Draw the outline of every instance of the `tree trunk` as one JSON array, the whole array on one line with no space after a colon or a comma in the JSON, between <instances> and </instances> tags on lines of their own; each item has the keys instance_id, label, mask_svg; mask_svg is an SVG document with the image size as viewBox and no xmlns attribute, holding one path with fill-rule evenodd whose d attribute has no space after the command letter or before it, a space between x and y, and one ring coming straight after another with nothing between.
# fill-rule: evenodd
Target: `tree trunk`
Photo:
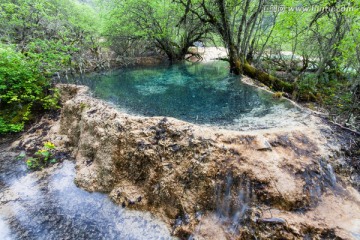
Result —
<instances>
[{"instance_id":1,"label":"tree trunk","mask_svg":"<svg viewBox=\"0 0 360 240\"><path fill-rule=\"evenodd\" d=\"M233 45L230 45L229 50L229 54L228 52L230 67L230 72L236 75L238 75L242 74L242 66L240 62L240 58L237 53L237 51Z\"/></svg>"},{"instance_id":2,"label":"tree trunk","mask_svg":"<svg viewBox=\"0 0 360 240\"><path fill-rule=\"evenodd\" d=\"M242 65L240 59L233 55L231 55L232 51L230 49L229 52L229 56L230 68L231 72L237 75L243 74L259 81L273 90L276 91L286 92L287 93L292 94L295 89L294 85L290 83L281 80L271 75L256 68L251 65L250 65L246 60L244 65Z\"/></svg>"}]
</instances>

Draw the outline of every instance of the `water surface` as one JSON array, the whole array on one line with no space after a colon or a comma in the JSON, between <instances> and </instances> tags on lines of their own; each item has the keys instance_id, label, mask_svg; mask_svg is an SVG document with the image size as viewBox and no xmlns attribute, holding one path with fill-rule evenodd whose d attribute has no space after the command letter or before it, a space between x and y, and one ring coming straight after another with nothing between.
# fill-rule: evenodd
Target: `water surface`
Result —
<instances>
[{"instance_id":1,"label":"water surface","mask_svg":"<svg viewBox=\"0 0 360 240\"><path fill-rule=\"evenodd\" d=\"M190 63L165 66L129 68L97 74L88 75L84 77L76 79L76 83L89 86L96 96L112 103L123 110L133 114L148 116L163 116L172 117L198 124L208 124L235 129L266 128L283 124L278 119L279 115L291 118L299 112L287 101L274 99L270 93L242 83L239 76L230 75L227 62L212 62L210 63Z\"/></svg>"}]
</instances>

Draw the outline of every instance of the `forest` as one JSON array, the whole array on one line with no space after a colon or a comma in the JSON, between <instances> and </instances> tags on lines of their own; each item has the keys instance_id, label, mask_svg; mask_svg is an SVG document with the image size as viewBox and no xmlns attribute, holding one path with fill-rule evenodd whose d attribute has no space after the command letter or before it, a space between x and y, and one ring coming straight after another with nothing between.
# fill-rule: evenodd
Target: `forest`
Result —
<instances>
[{"instance_id":1,"label":"forest","mask_svg":"<svg viewBox=\"0 0 360 240\"><path fill-rule=\"evenodd\" d=\"M53 87L53 79L55 75L100 70L109 67L105 60L112 54L126 62L137 56L160 55L172 63L184 60L194 42L201 42L208 46L222 46L227 49L228 57L224 60L229 62L232 74L243 74L257 80L274 91L300 102L307 102L309 107L326 112L332 121L353 129L359 128L360 66L360 9L358 1L328 0L324 1L308 0L299 1L227 0L109 0L99 1L51 0L16 0L10 1L2 0L0 4L0 62L0 96L1 102L0 133L21 131L25 123L37 112L57 107L57 94ZM283 51L291 54L284 55Z\"/></svg>"}]
</instances>

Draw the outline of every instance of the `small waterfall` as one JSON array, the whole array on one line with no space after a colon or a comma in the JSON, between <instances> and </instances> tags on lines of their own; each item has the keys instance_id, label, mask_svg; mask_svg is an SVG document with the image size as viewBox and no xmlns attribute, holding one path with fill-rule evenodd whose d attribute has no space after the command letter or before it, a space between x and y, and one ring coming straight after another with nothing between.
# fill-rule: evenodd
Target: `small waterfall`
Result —
<instances>
[{"instance_id":1,"label":"small waterfall","mask_svg":"<svg viewBox=\"0 0 360 240\"><path fill-rule=\"evenodd\" d=\"M229 173L226 177L225 185L223 186L220 185L216 186L217 207L217 216L221 219L226 219L229 217L230 211L230 206L232 198L231 192L232 184L232 177ZM224 187L225 190L223 194L222 192Z\"/></svg>"},{"instance_id":2,"label":"small waterfall","mask_svg":"<svg viewBox=\"0 0 360 240\"><path fill-rule=\"evenodd\" d=\"M228 173L224 180L219 183L216 188L215 195L216 193L216 214L219 220L224 225L228 227L229 232L236 234L241 226L247 214L251 204L253 200L252 188L252 184L245 176L235 177L230 173Z\"/></svg>"},{"instance_id":3,"label":"small waterfall","mask_svg":"<svg viewBox=\"0 0 360 240\"><path fill-rule=\"evenodd\" d=\"M328 165L327 163L325 171L326 173L326 178L327 176L329 183L330 181L331 186L335 187L336 185L336 176L332 167L329 163Z\"/></svg>"},{"instance_id":4,"label":"small waterfall","mask_svg":"<svg viewBox=\"0 0 360 240\"><path fill-rule=\"evenodd\" d=\"M323 159L319 161L318 165L309 166L304 173L303 177L306 183L304 189L305 193L306 191L310 197L311 205L315 206L318 202L324 192L328 189L334 191L339 189L337 185L337 181L335 173L332 166Z\"/></svg>"},{"instance_id":5,"label":"small waterfall","mask_svg":"<svg viewBox=\"0 0 360 240\"><path fill-rule=\"evenodd\" d=\"M215 197L215 211L204 217L208 219L214 224L222 226L221 228L230 234L235 236L239 234L241 227L244 226L249 219L251 211L250 210L252 205L256 200L253 191L253 185L246 175L236 176L229 171L226 175L220 178L217 183L214 191ZM200 221L193 233L188 239L191 240L197 240L196 236L200 233L204 223L202 219L204 213L198 212L195 217Z\"/></svg>"},{"instance_id":6,"label":"small waterfall","mask_svg":"<svg viewBox=\"0 0 360 240\"><path fill-rule=\"evenodd\" d=\"M337 183L336 176L333 169L331 165L324 160L320 160L319 164L320 166L321 174L325 185L332 188L335 188Z\"/></svg>"}]
</instances>

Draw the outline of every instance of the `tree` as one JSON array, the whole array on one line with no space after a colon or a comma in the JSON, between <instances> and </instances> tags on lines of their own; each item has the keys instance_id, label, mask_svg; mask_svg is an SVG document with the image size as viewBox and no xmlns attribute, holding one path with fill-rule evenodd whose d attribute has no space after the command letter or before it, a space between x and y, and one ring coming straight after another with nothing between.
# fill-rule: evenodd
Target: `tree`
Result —
<instances>
[{"instance_id":1,"label":"tree","mask_svg":"<svg viewBox=\"0 0 360 240\"><path fill-rule=\"evenodd\" d=\"M55 72L75 68L81 71L87 62L86 55L96 47L97 43L95 39L97 35L96 15L93 9L85 5L72 0L37 0L33 1L27 0L0 0L0 133L22 130L25 122L31 119L34 112L56 107L58 100L56 91L52 88L51 77Z\"/></svg>"},{"instance_id":2,"label":"tree","mask_svg":"<svg viewBox=\"0 0 360 240\"><path fill-rule=\"evenodd\" d=\"M229 61L230 65L230 71L235 74L245 74L260 81L266 85L271 87L276 90L291 93L294 89L293 85L283 81L261 70L256 68L249 63L247 57L252 55L252 50L255 30L261 21L262 11L265 4L265 0L258 0L254 1L248 0L243 1L229 0L178 0L177 2L182 4L186 8L185 12L185 16L190 13L198 17L201 22L205 24L210 24L213 28L221 37L225 46L228 50Z\"/></svg>"},{"instance_id":3,"label":"tree","mask_svg":"<svg viewBox=\"0 0 360 240\"><path fill-rule=\"evenodd\" d=\"M90 7L72 0L38 0L34 1L26 0L18 0L16 1L4 0L0 2L0 41L4 43L15 44L17 49L29 57L41 59L43 70L50 74L66 67L77 68L84 64L84 56L89 49L96 48L94 39L97 35L98 23L95 11Z\"/></svg>"},{"instance_id":4,"label":"tree","mask_svg":"<svg viewBox=\"0 0 360 240\"><path fill-rule=\"evenodd\" d=\"M104 30L105 36L113 45L116 40L121 39L130 43L138 41L146 41L148 45L153 46L165 54L171 62L183 60L185 55L188 53L188 49L194 42L203 40L210 29L200 21L193 15L190 14L184 18L182 14L183 6L174 4L171 0L155 0L151 1L143 0L114 0L107 3L105 18L105 26Z\"/></svg>"}]
</instances>

